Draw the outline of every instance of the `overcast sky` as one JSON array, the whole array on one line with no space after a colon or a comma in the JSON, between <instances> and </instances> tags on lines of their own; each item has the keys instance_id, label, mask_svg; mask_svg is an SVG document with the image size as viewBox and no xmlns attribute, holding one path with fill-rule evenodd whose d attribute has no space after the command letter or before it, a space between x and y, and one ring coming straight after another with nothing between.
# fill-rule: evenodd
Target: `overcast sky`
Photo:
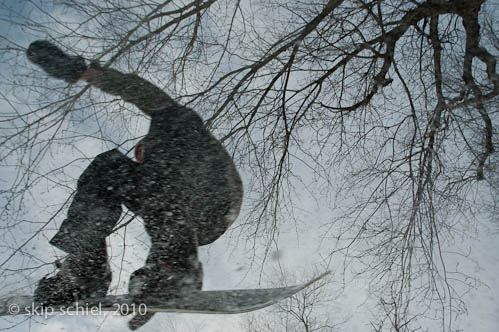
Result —
<instances>
[{"instance_id":1,"label":"overcast sky","mask_svg":"<svg viewBox=\"0 0 499 332\"><path fill-rule=\"evenodd\" d=\"M334 273L325 293L332 298L319 311L330 312L333 322L346 322L337 329L344 331L358 332L371 330L370 320L376 313L367 280L351 278L360 267L349 265L345 278L341 256L334 256L329 267L325 267L329 261L328 254L334 246L321 241L324 230L323 225L333 218L333 203L324 198L317 201L305 191L298 193L295 212L298 222L289 222L282 227L270 252L266 252L262 242L247 242L239 233L238 224L214 244L200 248L200 257L204 265L204 289L217 289L263 287L283 283L281 274L287 275L287 283L301 282L330 267ZM53 266L49 264L33 271L27 268L50 262L64 254L49 246L47 242L56 230L64 215L45 225L57 207L67 199L81 171L91 161L83 160L73 167L65 170L66 188L52 187L48 182L40 181L23 203L27 208L21 219L31 221L9 229L2 234L6 250L0 254L2 262L10 257L12 249L22 244L44 224L43 236L34 237L23 249L23 255L16 255L3 267L4 272L0 281L3 285L0 296L14 292L28 294L33 290L33 285L43 274L53 270ZM462 315L454 327L467 331L482 332L496 332L499 327L499 226L488 222L483 215L484 222L474 228L462 230L468 235L473 230L475 239L470 240L466 237L452 239L447 249L449 269L456 269L482 280L471 292L463 295L469 311ZM141 266L147 254L148 239L140 222L136 221L109 238L114 277L110 292L114 294L125 292L129 274ZM16 317L0 318L0 328L15 331L124 331L128 319L110 314L97 316L78 317L56 316L46 320L40 317L28 318L20 316ZM230 316L210 315L158 314L143 330L154 331L235 331L253 314L245 314ZM47 155L39 166L46 169L71 162L76 158L91 157L113 147L111 142L117 142L146 133L148 124L146 119L140 117L131 134L117 133L111 123L104 131L106 142L92 136L79 141L77 146L58 146L53 155ZM0 8L3 12L0 27L3 36L25 48L33 40L46 37L44 31L28 35L21 30L22 26L11 26L7 21L19 19L14 16L6 17L7 10L4 3ZM7 188L17 174L11 166L16 156L0 165L1 189ZM91 117L83 121L67 123L67 130L81 133L95 131L97 127ZM27 15L36 15L36 10L23 2L8 1L11 10ZM1 98L0 103L0 114L3 118L13 113L14 107ZM421 324L431 330L439 328L438 322L425 321ZM30 101L31 95L17 91L16 101L24 99ZM15 110L22 113L31 110L28 106L16 103ZM3 76L12 75L12 71L0 64ZM84 119L85 111L81 110L70 116ZM469 253L468 257L451 254L456 251ZM132 141L120 148L125 151L134 145ZM262 267L259 263L266 254L269 258ZM30 66L25 60L19 59L19 66ZM0 130L8 130L9 123L2 123ZM243 173L243 181L247 183L251 180ZM4 95L9 99L13 91L7 91ZM272 308L256 314L271 313ZM21 271L9 271L20 267ZM458 284L456 290L461 291Z\"/></svg>"}]
</instances>

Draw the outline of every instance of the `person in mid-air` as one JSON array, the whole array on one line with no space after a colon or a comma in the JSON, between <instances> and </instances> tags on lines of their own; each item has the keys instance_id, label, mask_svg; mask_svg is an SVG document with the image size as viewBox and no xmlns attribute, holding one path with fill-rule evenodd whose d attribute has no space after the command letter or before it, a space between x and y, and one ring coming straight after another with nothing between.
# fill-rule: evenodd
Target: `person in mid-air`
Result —
<instances>
[{"instance_id":1,"label":"person in mid-air","mask_svg":"<svg viewBox=\"0 0 499 332\"><path fill-rule=\"evenodd\" d=\"M48 41L40 40L32 43L27 50L27 56L34 63L40 66L51 76L72 83L82 80L107 93L118 96L135 105L151 119L150 129L147 135L135 148L135 162L116 149L98 155L79 177L75 196L69 208L67 217L49 243L68 253L57 275L40 279L35 292L35 302L46 304L63 304L92 297L100 298L105 296L111 280L105 238L110 235L122 212L122 204L144 220L145 228L151 239L151 247L145 265L133 273L130 279L129 290L135 301L146 301L153 296L161 296L165 300L202 287L202 269L197 252L198 246L209 244L219 238L234 221L239 214L243 191L240 177L231 158L219 141L208 131L199 115L192 110L177 103L160 88L134 74L125 74L113 69L100 67L96 62L87 67L83 57L69 56Z\"/></svg>"}]
</instances>

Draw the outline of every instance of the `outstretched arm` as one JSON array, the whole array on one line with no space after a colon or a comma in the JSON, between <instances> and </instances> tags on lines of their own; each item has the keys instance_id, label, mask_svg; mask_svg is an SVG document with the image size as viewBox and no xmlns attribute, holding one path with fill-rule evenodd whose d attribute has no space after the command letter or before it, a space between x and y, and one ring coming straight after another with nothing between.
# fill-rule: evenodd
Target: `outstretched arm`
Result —
<instances>
[{"instance_id":1,"label":"outstretched arm","mask_svg":"<svg viewBox=\"0 0 499 332\"><path fill-rule=\"evenodd\" d=\"M60 48L48 41L43 40L39 40L30 44L27 50L27 55L30 61L42 67L46 73L53 77L64 80L69 83L74 83L80 80L84 80L97 87L103 91L111 94L121 96L125 101L133 103L147 115L151 116L158 111L162 111L167 107L177 105L174 100L170 97L162 90L146 80L134 74L125 74L113 69L99 67L95 62L88 68L83 58L79 56L71 56L63 52Z\"/></svg>"},{"instance_id":2,"label":"outstretched arm","mask_svg":"<svg viewBox=\"0 0 499 332\"><path fill-rule=\"evenodd\" d=\"M156 112L164 110L164 108L177 105L175 101L162 90L148 81L134 74L125 74L113 69L97 67L94 63L81 75L80 79L85 81L107 93L120 96L126 101L134 104L147 115L151 116Z\"/></svg>"}]
</instances>

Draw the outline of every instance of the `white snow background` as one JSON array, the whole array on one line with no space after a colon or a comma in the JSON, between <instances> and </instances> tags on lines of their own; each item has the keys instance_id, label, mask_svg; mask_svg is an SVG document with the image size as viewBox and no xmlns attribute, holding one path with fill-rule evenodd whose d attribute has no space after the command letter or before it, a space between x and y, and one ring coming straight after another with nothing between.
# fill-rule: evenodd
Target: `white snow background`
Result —
<instances>
[{"instance_id":1,"label":"white snow background","mask_svg":"<svg viewBox=\"0 0 499 332\"><path fill-rule=\"evenodd\" d=\"M212 245L200 248L200 257L204 266L204 289L219 289L265 287L278 284L283 273L289 283L304 282L313 275L323 271L330 248L321 241L323 232L322 226L332 219L332 207L335 203L324 199L317 201L303 191L295 201L298 223L290 222L281 228L270 251L265 252L264 241L248 242L240 236L237 221L233 229ZM447 244L446 252L467 253L466 258L459 254L450 255L446 258L447 266L470 276L470 283L477 286L462 296L467 308L453 325L456 331L491 332L499 331L499 226L497 215L494 223L485 213L476 224L471 224L462 230L462 237L457 237ZM374 299L370 297L369 280L352 277L353 273L342 274L344 267L340 257L333 257L331 268L334 274L327 286L323 306L319 311L328 312L334 324L340 324L335 330L356 332L372 330L371 321L376 313ZM49 181L40 181L33 193L24 203L30 212L20 218L31 222L6 231L1 230L5 248L0 254L1 261L8 259L13 249L20 246L42 225L50 218L54 211L48 208L64 202L76 184L76 179L91 159L80 162L67 179L68 189L52 188ZM24 254L35 256L40 265L47 264L33 273L25 269L33 266L33 259L27 261L17 254L8 263L7 277L1 280L0 296L14 292L26 294L33 291L34 283L46 272L53 271L52 261L63 254L52 247L47 242L55 232L62 219L57 219L46 226L43 237L37 237L22 248ZM98 315L73 317L58 315L45 319L41 317L0 317L0 330L19 331L125 331L128 318L109 314ZM110 293L125 293L129 274L141 266L147 254L148 238L138 220L109 237L109 253L112 258L112 266L115 273ZM254 315L273 314L270 308L254 314L225 315L158 314L142 329L146 331L237 331ZM49 170L78 158L89 158L114 147L110 143L103 144L101 138L88 138L79 142L77 147L60 145L54 155L45 157L42 166ZM32 40L46 37L43 31L38 36L14 29L2 20L0 26L3 35L26 48ZM68 123L68 130L83 132L95 130L94 119L90 118L82 121ZM0 168L1 189L7 188L16 175L14 168L6 165ZM104 131L108 141L122 142L124 134L113 131L113 125L109 124ZM146 134L148 124L143 116L136 126L136 134ZM428 320L422 323L429 331L441 329L440 322ZM0 107L0 115L12 112L14 106L2 101ZM71 117L84 119L84 110L71 113ZM19 5L19 11L34 10L27 5ZM0 64L3 75L10 75L8 68ZM135 142L129 142L120 149L127 151ZM259 264L264 256L269 257L263 266ZM243 173L243 179L246 184L250 180ZM28 65L27 61L20 59L19 64ZM356 266L348 266L350 272L356 270ZM31 98L27 94L24 98L28 104ZM23 105L17 103L16 108L23 109ZM463 285L463 293L467 288Z\"/></svg>"}]
</instances>

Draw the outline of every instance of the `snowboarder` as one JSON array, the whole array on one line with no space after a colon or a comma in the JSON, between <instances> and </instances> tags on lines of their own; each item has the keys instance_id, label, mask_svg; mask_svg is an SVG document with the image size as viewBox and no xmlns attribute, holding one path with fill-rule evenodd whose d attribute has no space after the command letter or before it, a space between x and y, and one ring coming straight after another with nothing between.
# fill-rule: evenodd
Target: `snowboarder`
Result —
<instances>
[{"instance_id":1,"label":"snowboarder","mask_svg":"<svg viewBox=\"0 0 499 332\"><path fill-rule=\"evenodd\" d=\"M129 292L137 302L145 301L156 293L162 297L181 296L182 292L202 288L202 267L198 260L197 247L211 243L219 238L234 221L239 213L242 197L242 183L232 160L224 148L205 127L201 118L192 110L179 104L158 87L134 74L125 74L113 69L101 67L95 62L87 66L83 58L78 56L69 56L48 41L35 41L29 47L26 54L30 60L41 67L51 76L72 83L82 80L107 93L119 96L126 101L134 104L151 119L150 129L146 137L135 148L136 163L115 149L98 155L79 177L76 192L65 219L50 243L68 254L56 275L39 280L35 293L35 302L47 304L61 304L92 297L104 297L112 278L107 255L105 238L110 235L120 216L122 204L144 220L145 228L151 239L151 246L145 266L134 272L130 279Z\"/></svg>"}]
</instances>

